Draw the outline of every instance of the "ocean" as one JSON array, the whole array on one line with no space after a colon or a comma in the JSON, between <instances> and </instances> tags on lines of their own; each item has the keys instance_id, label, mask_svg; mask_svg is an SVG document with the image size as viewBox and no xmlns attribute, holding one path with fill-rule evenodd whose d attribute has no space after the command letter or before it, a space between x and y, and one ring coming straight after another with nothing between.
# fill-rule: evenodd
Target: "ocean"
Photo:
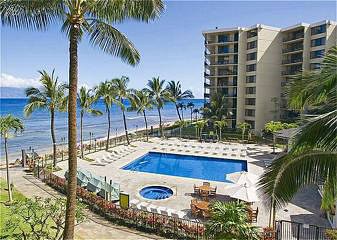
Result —
<instances>
[{"instance_id":1,"label":"ocean","mask_svg":"<svg viewBox=\"0 0 337 240\"><path fill-rule=\"evenodd\" d=\"M9 139L8 144L10 163L21 157L21 149L28 149L33 148L37 153L46 151L52 147L50 128L50 119L49 112L45 110L40 110L33 112L29 118L25 118L23 112L24 107L28 99L0 98L0 116L10 114L19 118L23 121L25 127L24 131ZM83 140L89 140L90 131L93 135L93 138L99 138L106 137L108 125L107 120L107 116L102 99L95 104L95 108L100 110L105 114L95 117L85 113L83 120ZM67 112L57 112L55 115L55 132L57 144L61 144L67 141ZM124 129L121 110L114 104L111 109L111 130L110 135L113 136L124 132ZM143 116L139 115L135 112L126 112L128 130L135 130L145 127ZM162 119L164 123L174 121L178 119L174 103L167 102L162 110ZM149 128L154 125L159 124L159 117L155 107L151 110L147 111L148 124ZM196 108L203 107L203 99L183 99L183 103L193 102ZM77 116L77 125L78 141L80 137L80 113L78 107ZM1 139L1 161L5 159L3 139ZM184 111L184 119L190 119L190 108ZM127 101L127 108L129 104Z\"/></svg>"}]
</instances>

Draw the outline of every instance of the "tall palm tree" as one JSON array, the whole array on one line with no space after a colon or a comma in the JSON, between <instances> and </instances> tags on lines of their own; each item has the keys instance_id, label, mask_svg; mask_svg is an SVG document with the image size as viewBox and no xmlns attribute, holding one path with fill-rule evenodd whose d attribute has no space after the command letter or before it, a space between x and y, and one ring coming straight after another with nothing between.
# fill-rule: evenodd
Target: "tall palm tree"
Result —
<instances>
[{"instance_id":1,"label":"tall palm tree","mask_svg":"<svg viewBox=\"0 0 337 240\"><path fill-rule=\"evenodd\" d=\"M227 101L225 97L225 96L219 93L220 94L216 94L210 103L205 104L205 105L202 110L203 117L211 121L220 120L225 117L227 117L227 107L226 109Z\"/></svg>"},{"instance_id":2,"label":"tall palm tree","mask_svg":"<svg viewBox=\"0 0 337 240\"><path fill-rule=\"evenodd\" d=\"M180 120L182 120L182 117L180 116L178 104L179 101L185 98L192 98L194 97L192 92L190 90L182 91L182 89L180 81L174 82L176 81L169 81L166 88L169 94L168 97L169 97L169 101L174 102L179 119Z\"/></svg>"},{"instance_id":3,"label":"tall palm tree","mask_svg":"<svg viewBox=\"0 0 337 240\"><path fill-rule=\"evenodd\" d=\"M275 219L275 209L282 207L291 200L299 189L308 184L316 184L322 181L324 182L322 203L321 207L327 211L335 211L334 206L337 200L337 113L336 106L337 76L337 47L333 47L324 58L319 71L309 72L305 72L296 77L293 82L289 87L290 107L297 109L302 109L307 106L325 112L315 117L309 119L307 123L300 127L292 143L292 147L288 154L276 159L262 176L259 183L261 189L264 194L266 201L271 202L271 217L273 214L273 221L270 220L270 225Z\"/></svg>"},{"instance_id":4,"label":"tall palm tree","mask_svg":"<svg viewBox=\"0 0 337 240\"><path fill-rule=\"evenodd\" d=\"M66 216L64 235L64 239L72 239L74 235L74 227L76 203L76 195L77 181L76 177L77 171L76 129L76 104L78 73L78 45L85 33L89 36L89 40L92 45L99 48L106 53L120 58L124 61L131 65L136 65L139 61L140 57L138 52L128 38L109 23L118 24L122 23L126 20L133 20L147 22L159 17L164 8L164 3L160 0L140 0L136 1L130 0L117 1L91 0L68 0L64 1L58 0L19 0L15 1L7 0L0 1L0 13L2 24L18 29L25 28L31 30L43 31L56 22L60 22L63 30L69 39L69 92L68 115L68 125L69 171Z\"/></svg>"},{"instance_id":5,"label":"tall palm tree","mask_svg":"<svg viewBox=\"0 0 337 240\"><path fill-rule=\"evenodd\" d=\"M188 108L190 108L191 118L191 124L192 122L192 118L193 110L194 106L195 106L193 102L188 102L186 106Z\"/></svg>"},{"instance_id":6,"label":"tall palm tree","mask_svg":"<svg viewBox=\"0 0 337 240\"><path fill-rule=\"evenodd\" d=\"M154 77L152 79L148 81L147 88L154 103L157 107L158 112L159 116L159 120L160 132L161 137L163 137L162 118L160 109L163 108L165 100L168 98L168 94L167 89L164 88L165 80L160 80L159 76L158 78Z\"/></svg>"},{"instance_id":7,"label":"tall palm tree","mask_svg":"<svg viewBox=\"0 0 337 240\"><path fill-rule=\"evenodd\" d=\"M78 103L80 110L80 131L81 151L81 156L82 160L84 158L83 143L83 117L85 113L89 113L93 116L98 116L104 114L99 110L93 109L93 106L95 102L96 102L98 98L93 93L92 95L93 90L91 89L86 89L86 87L81 87L78 96Z\"/></svg>"},{"instance_id":8,"label":"tall palm tree","mask_svg":"<svg viewBox=\"0 0 337 240\"><path fill-rule=\"evenodd\" d=\"M126 139L127 139L127 144L130 144L128 133L126 120L125 113L125 101L128 97L129 99L130 91L127 87L129 80L129 78L124 76L120 77L122 78L116 78L111 80L112 86L113 91L114 91L117 98L117 102L122 112L124 126Z\"/></svg>"},{"instance_id":9,"label":"tall palm tree","mask_svg":"<svg viewBox=\"0 0 337 240\"><path fill-rule=\"evenodd\" d=\"M11 115L7 115L9 116L4 116L0 117L0 133L1 135L4 139L5 155L6 159L6 164L7 184L8 192L9 202L12 202L12 195L10 182L9 169L8 147L8 139L10 136L10 132L14 131L14 133L17 133L18 131L22 131L24 128L23 124L21 120Z\"/></svg>"},{"instance_id":10,"label":"tall palm tree","mask_svg":"<svg viewBox=\"0 0 337 240\"><path fill-rule=\"evenodd\" d=\"M186 105L181 102L177 104L178 108L179 110L180 108L181 114L181 120L184 121L183 109L184 111L186 109Z\"/></svg>"},{"instance_id":11,"label":"tall palm tree","mask_svg":"<svg viewBox=\"0 0 337 240\"><path fill-rule=\"evenodd\" d=\"M27 88L25 91L28 101L24 108L24 113L25 117L29 117L35 110L44 109L48 110L50 114L50 126L51 134L53 149L53 166L56 167L56 147L55 124L55 112L60 111L66 111L66 102L65 91L67 87L65 84L59 83L58 78L55 74L54 69L50 75L44 70L38 72L41 74L39 82L42 84L41 89L33 87Z\"/></svg>"},{"instance_id":12,"label":"tall palm tree","mask_svg":"<svg viewBox=\"0 0 337 240\"><path fill-rule=\"evenodd\" d=\"M148 127L146 114L146 110L148 110L152 109L153 103L153 102L148 91L145 89L141 89L143 90L137 90L133 91L129 98L131 102L131 107L127 110L133 111L137 111L137 114L143 114L146 132L147 142L148 140Z\"/></svg>"},{"instance_id":13,"label":"tall palm tree","mask_svg":"<svg viewBox=\"0 0 337 240\"><path fill-rule=\"evenodd\" d=\"M116 102L116 99L114 90L113 90L111 82L107 81L103 82L101 82L98 86L94 88L96 93L96 97L102 99L104 103L106 112L107 113L108 127L106 145L106 151L108 150L109 146L110 135L111 123L110 117L111 108L112 104Z\"/></svg>"}]
</instances>

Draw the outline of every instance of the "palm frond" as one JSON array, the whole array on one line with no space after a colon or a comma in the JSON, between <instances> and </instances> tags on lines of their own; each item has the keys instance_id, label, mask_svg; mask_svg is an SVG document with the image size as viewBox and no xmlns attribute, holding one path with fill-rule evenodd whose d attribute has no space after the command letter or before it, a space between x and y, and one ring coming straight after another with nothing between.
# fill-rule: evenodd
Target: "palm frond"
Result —
<instances>
[{"instance_id":1,"label":"palm frond","mask_svg":"<svg viewBox=\"0 0 337 240\"><path fill-rule=\"evenodd\" d=\"M28 104L25 105L24 110L24 115L25 117L29 117L32 113L33 112L38 109L43 109L47 108L47 103L42 99L37 98L33 97L31 97Z\"/></svg>"},{"instance_id":2,"label":"palm frond","mask_svg":"<svg viewBox=\"0 0 337 240\"><path fill-rule=\"evenodd\" d=\"M90 37L90 42L93 46L97 46L106 53L120 58L125 62L131 65L135 65L139 63L140 58L140 54L131 42L127 38L127 37L120 32L115 28L105 22L94 19L91 21L89 33Z\"/></svg>"},{"instance_id":3,"label":"palm frond","mask_svg":"<svg viewBox=\"0 0 337 240\"><path fill-rule=\"evenodd\" d=\"M10 131L14 131L14 133L16 133L20 131L23 131L24 127L23 123L20 119L15 117L11 115L6 115L8 116L1 116L0 119L0 133L2 137L8 138L8 134Z\"/></svg>"},{"instance_id":4,"label":"palm frond","mask_svg":"<svg viewBox=\"0 0 337 240\"><path fill-rule=\"evenodd\" d=\"M274 199L277 207L282 207L293 198L293 197L300 188L308 184L318 183L322 179L326 179L328 178L336 180L337 166L337 153L317 151L312 151L305 153L302 152L298 154L286 155L275 160L273 162L270 167L261 177L259 183L260 189L266 201L270 203L270 199Z\"/></svg>"},{"instance_id":5,"label":"palm frond","mask_svg":"<svg viewBox=\"0 0 337 240\"><path fill-rule=\"evenodd\" d=\"M47 29L47 27L53 24L59 20L62 20L64 15L64 2L61 0L0 0L0 10L1 20L2 24L18 29L25 29L42 31Z\"/></svg>"}]
</instances>

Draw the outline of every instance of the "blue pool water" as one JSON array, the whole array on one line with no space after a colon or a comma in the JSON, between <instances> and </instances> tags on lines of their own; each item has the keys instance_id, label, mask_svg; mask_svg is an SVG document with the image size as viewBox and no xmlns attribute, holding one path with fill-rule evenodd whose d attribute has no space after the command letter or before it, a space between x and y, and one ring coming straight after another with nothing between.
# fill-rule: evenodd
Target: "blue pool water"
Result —
<instances>
[{"instance_id":1,"label":"blue pool water","mask_svg":"<svg viewBox=\"0 0 337 240\"><path fill-rule=\"evenodd\" d=\"M173 191L169 188L164 186L149 186L144 188L139 192L141 196L142 196L145 198L155 200L162 200L168 198L173 195Z\"/></svg>"},{"instance_id":2,"label":"blue pool water","mask_svg":"<svg viewBox=\"0 0 337 240\"><path fill-rule=\"evenodd\" d=\"M174 154L160 153L154 152L150 152L121 168L123 169L135 171L168 175L172 176L176 176L206 180L225 182L230 182L226 180L225 175L231 173L241 171L247 171L247 162L243 160L238 160L215 158L209 157L193 156Z\"/></svg>"}]
</instances>

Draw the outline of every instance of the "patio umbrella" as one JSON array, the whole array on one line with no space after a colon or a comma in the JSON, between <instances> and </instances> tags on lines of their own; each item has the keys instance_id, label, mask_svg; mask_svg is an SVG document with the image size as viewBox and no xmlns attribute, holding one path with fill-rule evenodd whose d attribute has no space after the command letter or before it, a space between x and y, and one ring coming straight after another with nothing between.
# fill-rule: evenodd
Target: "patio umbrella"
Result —
<instances>
[{"instance_id":1,"label":"patio umbrella","mask_svg":"<svg viewBox=\"0 0 337 240\"><path fill-rule=\"evenodd\" d=\"M239 171L241 172L237 172L229 174L226 175L226 179L232 182L237 184L242 185L246 183L249 185L252 185L258 182L258 176L254 174L244 171Z\"/></svg>"},{"instance_id":2,"label":"patio umbrella","mask_svg":"<svg viewBox=\"0 0 337 240\"><path fill-rule=\"evenodd\" d=\"M236 183L233 187L229 187L227 193L230 197L248 202L250 203L259 201L259 199L257 195L257 191L255 185L250 185L246 183L242 185L237 185Z\"/></svg>"}]
</instances>

